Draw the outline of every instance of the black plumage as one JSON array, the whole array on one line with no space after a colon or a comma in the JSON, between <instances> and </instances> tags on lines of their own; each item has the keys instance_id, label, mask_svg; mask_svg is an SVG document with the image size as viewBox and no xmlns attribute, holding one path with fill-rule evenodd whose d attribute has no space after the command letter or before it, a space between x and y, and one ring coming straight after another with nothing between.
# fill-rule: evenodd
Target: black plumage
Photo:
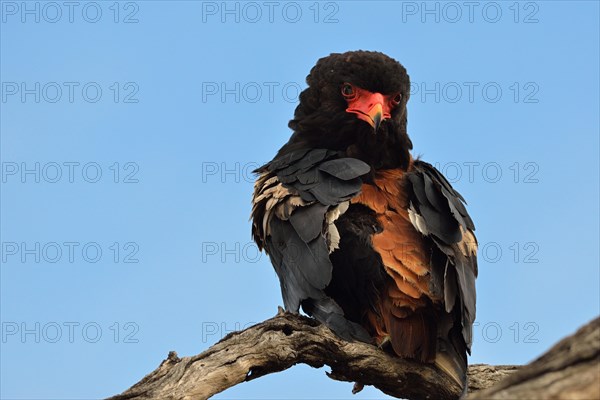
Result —
<instances>
[{"instance_id":1,"label":"black plumage","mask_svg":"<svg viewBox=\"0 0 600 400\"><path fill-rule=\"evenodd\" d=\"M252 215L254 239L269 255L279 278L285 307L288 311L299 312L300 307L344 338L371 341L400 356L434 363L460 383L464 382L475 314L476 242L473 223L465 208L464 199L433 166L411 157L412 142L408 136L406 105L409 97L410 83L405 68L382 53L357 51L327 56L319 60L307 78L308 87L300 94L300 102L289 125L295 131L273 160L256 171L259 175L255 186Z\"/></svg>"}]
</instances>

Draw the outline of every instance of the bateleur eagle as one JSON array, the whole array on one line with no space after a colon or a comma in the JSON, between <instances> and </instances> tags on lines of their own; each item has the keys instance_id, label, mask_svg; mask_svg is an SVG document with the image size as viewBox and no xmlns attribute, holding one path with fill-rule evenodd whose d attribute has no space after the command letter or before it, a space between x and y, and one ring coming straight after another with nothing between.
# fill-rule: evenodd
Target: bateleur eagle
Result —
<instances>
[{"instance_id":1,"label":"bateleur eagle","mask_svg":"<svg viewBox=\"0 0 600 400\"><path fill-rule=\"evenodd\" d=\"M289 125L294 132L272 161L259 168L253 196L252 235L258 246L268 254L279 278L285 309L296 314L300 309L326 325L342 338L373 342L397 356L435 364L464 387L466 381L467 355L471 347L476 298L475 283L477 272L475 227L465 208L464 199L432 165L411 156L412 143L407 133L407 105L410 89L409 77L404 67L395 60L379 52L355 51L320 58L307 77L308 87L299 95L300 102Z\"/></svg>"}]
</instances>

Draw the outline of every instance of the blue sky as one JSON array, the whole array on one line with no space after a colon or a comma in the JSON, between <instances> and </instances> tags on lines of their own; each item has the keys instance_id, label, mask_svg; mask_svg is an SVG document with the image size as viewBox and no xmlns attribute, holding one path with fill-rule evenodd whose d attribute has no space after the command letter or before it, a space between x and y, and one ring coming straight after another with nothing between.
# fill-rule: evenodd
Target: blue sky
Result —
<instances>
[{"instance_id":1,"label":"blue sky","mask_svg":"<svg viewBox=\"0 0 600 400\"><path fill-rule=\"evenodd\" d=\"M526 363L599 313L599 53L599 6L595 1L487 2L296 2L201 2L197 1L77 2L1 2L1 251L1 354L0 395L2 399L96 399L121 392L156 367L171 349L183 356L197 354L229 332L273 316L281 302L277 278L265 254L259 255L250 238L251 169L270 159L291 134L287 127L305 78L317 59L330 53L358 49L380 50L402 62L414 83L409 107L409 130L416 154L439 166L468 201L480 244L477 318L471 363ZM259 399L369 399L386 397L371 387L352 397L350 384L328 380L324 371L298 365L290 370L238 386L214 398Z\"/></svg>"}]
</instances>

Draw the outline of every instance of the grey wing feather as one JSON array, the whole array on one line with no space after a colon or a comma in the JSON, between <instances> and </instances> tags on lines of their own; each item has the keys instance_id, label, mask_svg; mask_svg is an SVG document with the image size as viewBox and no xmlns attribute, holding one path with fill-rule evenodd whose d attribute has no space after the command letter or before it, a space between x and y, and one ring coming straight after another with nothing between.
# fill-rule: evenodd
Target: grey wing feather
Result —
<instances>
[{"instance_id":1,"label":"grey wing feather","mask_svg":"<svg viewBox=\"0 0 600 400\"><path fill-rule=\"evenodd\" d=\"M261 173L255 186L252 217L254 239L268 254L279 278L286 311L298 312L301 305L303 310L331 328L339 335L347 339L353 338L366 341L371 338L361 326L347 320L340 306L323 292L331 280L333 266L329 258L330 246L327 237L331 217L327 217L329 211L360 193L362 182L360 177L370 171L370 167L362 161L349 158L340 158L337 152L323 149L314 149L306 151L298 151L281 156L256 171ZM278 212L280 206L286 211Z\"/></svg>"},{"instance_id":2,"label":"grey wing feather","mask_svg":"<svg viewBox=\"0 0 600 400\"><path fill-rule=\"evenodd\" d=\"M464 206L464 199L434 167L427 163L420 161L415 161L413 170L408 177L412 190L411 205L423 220L426 226L426 232L446 260L432 267L432 280L437 285L442 284L446 311L450 313L458 304L461 316L462 334L468 350L472 342L472 327L475 317L475 304L476 300L475 279L477 275L476 240L473 232L475 228L473 223Z\"/></svg>"},{"instance_id":3,"label":"grey wing feather","mask_svg":"<svg viewBox=\"0 0 600 400\"><path fill-rule=\"evenodd\" d=\"M319 165L319 170L327 173L342 180L349 180L368 173L370 171L370 167L365 163L359 160L351 158L343 158L325 162Z\"/></svg>"}]
</instances>

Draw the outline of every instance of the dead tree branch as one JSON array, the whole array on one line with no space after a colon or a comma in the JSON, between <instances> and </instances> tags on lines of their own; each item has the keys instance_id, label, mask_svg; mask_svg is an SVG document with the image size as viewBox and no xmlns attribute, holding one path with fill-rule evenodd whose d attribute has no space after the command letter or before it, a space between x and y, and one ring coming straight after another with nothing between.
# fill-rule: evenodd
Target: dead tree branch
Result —
<instances>
[{"instance_id":1,"label":"dead tree branch","mask_svg":"<svg viewBox=\"0 0 600 400\"><path fill-rule=\"evenodd\" d=\"M598 318L581 328L573 335L562 340L555 345L546 353L529 364L520 368L518 372L504 379L499 384L468 397L473 400L520 399L574 399L589 400L600 399L600 319Z\"/></svg>"},{"instance_id":2,"label":"dead tree branch","mask_svg":"<svg viewBox=\"0 0 600 400\"><path fill-rule=\"evenodd\" d=\"M172 351L158 368L122 394L110 398L109 400L186 399L206 399L235 385L290 368L295 364L302 363L318 368L328 365L332 370L327 375L332 379L357 383L354 388L358 390L364 385L372 385L394 397L413 399L457 399L461 390L449 377L435 367L393 357L371 345L340 339L327 328L312 319L280 312L277 316L239 332L233 332L204 352L195 356L180 358ZM474 365L469 368L469 391L483 391L481 395L473 395L473 399L491 398L519 386L514 393L519 394L532 380L538 395L537 387L549 381L538 381L546 373L561 373L561 368L575 366L588 368L590 363L595 361L597 367L600 349L598 335L600 320L596 320L587 327L596 332L584 337L585 340L592 340L578 352L561 351L559 355L546 354L535 362L545 364L547 369L534 367L535 363L520 370L518 366L502 366ZM591 368L584 376L598 379L598 368ZM578 363L579 357L584 357L587 364ZM513 396L492 398L520 398ZM565 381L564 391L570 381Z\"/></svg>"}]
</instances>

